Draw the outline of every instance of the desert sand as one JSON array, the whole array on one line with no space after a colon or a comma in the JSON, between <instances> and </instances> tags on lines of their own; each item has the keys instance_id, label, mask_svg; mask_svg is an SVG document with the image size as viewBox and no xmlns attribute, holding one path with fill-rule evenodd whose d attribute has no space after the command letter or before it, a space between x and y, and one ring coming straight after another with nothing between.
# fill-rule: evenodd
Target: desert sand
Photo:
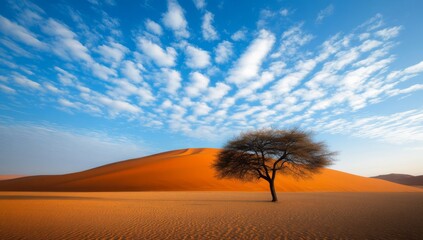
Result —
<instances>
[{"instance_id":1,"label":"desert sand","mask_svg":"<svg viewBox=\"0 0 423 240\"><path fill-rule=\"evenodd\" d=\"M200 148L198 149L182 149L119 162L80 172L62 175L48 176L36 176L0 181L0 190L5 191L268 191L269 187L265 181L250 182L242 182L237 180L217 179L215 170L211 167L220 149ZM314 175L311 179L299 180L280 174L276 179L276 187L279 192L407 192L423 191L417 188L398 184L378 179L363 177L329 169L323 169L320 174Z\"/></svg>"},{"instance_id":2,"label":"desert sand","mask_svg":"<svg viewBox=\"0 0 423 240\"><path fill-rule=\"evenodd\" d=\"M3 180L15 179L16 178L24 177L24 175L0 175L0 181Z\"/></svg>"},{"instance_id":3,"label":"desert sand","mask_svg":"<svg viewBox=\"0 0 423 240\"><path fill-rule=\"evenodd\" d=\"M0 181L0 224L0 239L420 239L423 234L423 190L378 179L367 178L325 168L312 178L298 181L289 176L279 175L276 183L280 202L272 203L266 182L262 181L245 183L240 181L217 179L215 171L211 166L219 149L183 149L115 163L81 172L62 175L25 177Z\"/></svg>"},{"instance_id":4,"label":"desert sand","mask_svg":"<svg viewBox=\"0 0 423 240\"><path fill-rule=\"evenodd\" d=\"M0 239L410 239L420 239L423 235L423 193L279 193L279 202L271 203L269 193L239 192L184 192L128 192L108 193L100 192L94 193L0 192Z\"/></svg>"}]
</instances>

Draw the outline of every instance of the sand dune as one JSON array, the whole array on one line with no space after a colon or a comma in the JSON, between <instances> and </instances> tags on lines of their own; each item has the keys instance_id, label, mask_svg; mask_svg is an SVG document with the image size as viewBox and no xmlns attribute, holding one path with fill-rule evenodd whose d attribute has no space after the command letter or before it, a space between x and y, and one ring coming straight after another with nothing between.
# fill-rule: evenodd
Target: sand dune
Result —
<instances>
[{"instance_id":1,"label":"sand dune","mask_svg":"<svg viewBox=\"0 0 423 240\"><path fill-rule=\"evenodd\" d=\"M3 180L13 179L17 178L24 177L24 175L0 175L0 181Z\"/></svg>"},{"instance_id":2,"label":"sand dune","mask_svg":"<svg viewBox=\"0 0 423 240\"><path fill-rule=\"evenodd\" d=\"M187 149L171 151L140 158L123 161L80 172L62 175L22 177L22 178L0 181L0 190L7 191L268 191L268 186L265 181L251 182L243 182L235 180L217 179L215 171L211 166L220 149ZM277 191L294 192L322 191L339 192L405 192L422 191L416 188L393 183L382 180L362 177L325 168L321 173L309 179L299 181L289 176L279 175L276 180Z\"/></svg>"},{"instance_id":3,"label":"sand dune","mask_svg":"<svg viewBox=\"0 0 423 240\"><path fill-rule=\"evenodd\" d=\"M381 175L373 177L374 178L380 179L388 181L405 185L416 186L423 186L423 175L416 176L404 174L396 174L392 173L394 174Z\"/></svg>"}]
</instances>

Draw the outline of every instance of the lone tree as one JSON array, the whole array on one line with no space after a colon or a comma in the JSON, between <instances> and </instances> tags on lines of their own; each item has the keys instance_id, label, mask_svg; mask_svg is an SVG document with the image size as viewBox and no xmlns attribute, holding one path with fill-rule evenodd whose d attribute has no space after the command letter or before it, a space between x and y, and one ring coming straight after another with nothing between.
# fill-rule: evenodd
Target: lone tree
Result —
<instances>
[{"instance_id":1,"label":"lone tree","mask_svg":"<svg viewBox=\"0 0 423 240\"><path fill-rule=\"evenodd\" d=\"M243 133L227 143L219 154L217 159L213 166L217 171L220 178L234 178L249 181L260 178L266 180L269 184L273 202L277 202L277 197L274 183L277 172L285 173L301 178L308 177L317 172L322 168L332 163L332 157L335 153L329 151L323 142L314 142L311 137L310 133L296 129L285 130L269 129L262 129Z\"/></svg>"}]
</instances>

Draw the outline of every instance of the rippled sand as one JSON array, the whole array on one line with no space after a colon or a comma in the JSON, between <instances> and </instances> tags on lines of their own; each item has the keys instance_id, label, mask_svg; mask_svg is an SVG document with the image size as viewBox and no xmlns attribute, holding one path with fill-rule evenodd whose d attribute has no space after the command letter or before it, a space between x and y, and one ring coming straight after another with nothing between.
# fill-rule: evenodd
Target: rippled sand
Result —
<instances>
[{"instance_id":1,"label":"rippled sand","mask_svg":"<svg viewBox=\"0 0 423 240\"><path fill-rule=\"evenodd\" d=\"M107 193L45 193L23 192L1 192L0 197L0 239L420 239L423 235L423 193L279 193L279 203L269 202L269 193L199 192L129 192Z\"/></svg>"}]
</instances>

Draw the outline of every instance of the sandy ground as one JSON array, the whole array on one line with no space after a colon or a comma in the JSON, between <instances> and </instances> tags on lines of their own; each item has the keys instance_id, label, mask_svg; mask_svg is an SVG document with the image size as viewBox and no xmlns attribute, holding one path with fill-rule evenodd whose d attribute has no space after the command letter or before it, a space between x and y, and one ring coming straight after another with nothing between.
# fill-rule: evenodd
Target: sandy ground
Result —
<instances>
[{"instance_id":1,"label":"sandy ground","mask_svg":"<svg viewBox=\"0 0 423 240\"><path fill-rule=\"evenodd\" d=\"M275 203L269 202L270 197L268 193L243 192L137 192L93 193L62 193L16 192L0 192L0 239L423 239L423 193L279 193L280 202Z\"/></svg>"}]
</instances>

